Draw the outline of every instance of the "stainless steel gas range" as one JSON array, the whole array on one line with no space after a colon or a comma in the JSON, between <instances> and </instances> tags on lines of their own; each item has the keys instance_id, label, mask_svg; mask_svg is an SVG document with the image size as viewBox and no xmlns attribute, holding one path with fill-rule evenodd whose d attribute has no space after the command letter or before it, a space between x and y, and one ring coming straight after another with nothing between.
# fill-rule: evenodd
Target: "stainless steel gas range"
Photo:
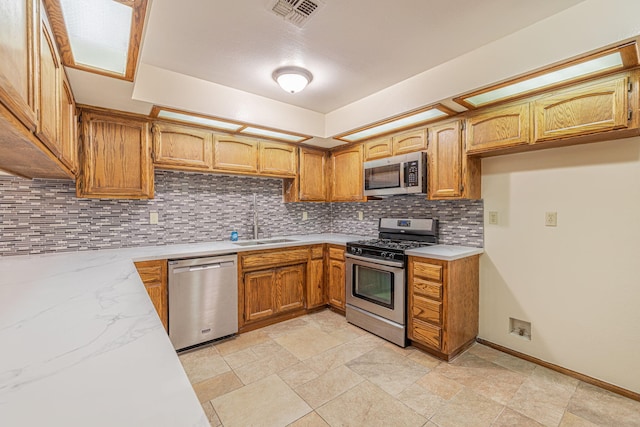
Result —
<instances>
[{"instance_id":1,"label":"stainless steel gas range","mask_svg":"<svg viewBox=\"0 0 640 427\"><path fill-rule=\"evenodd\" d=\"M379 239L348 242L346 246L346 314L347 321L402 347L406 347L406 259L405 250L437 244L438 238L438 221L434 219L380 218L378 227Z\"/></svg>"}]
</instances>

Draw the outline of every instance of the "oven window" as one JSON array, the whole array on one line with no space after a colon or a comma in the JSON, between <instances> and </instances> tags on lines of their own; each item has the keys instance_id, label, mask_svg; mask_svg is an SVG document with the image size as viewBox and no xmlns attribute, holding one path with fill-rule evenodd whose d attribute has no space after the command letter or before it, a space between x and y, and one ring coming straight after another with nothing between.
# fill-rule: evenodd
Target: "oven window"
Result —
<instances>
[{"instance_id":1,"label":"oven window","mask_svg":"<svg viewBox=\"0 0 640 427\"><path fill-rule=\"evenodd\" d=\"M354 296L364 299L379 305L393 309L393 302L394 274L391 272L371 268L359 265L354 265L354 271L353 292Z\"/></svg>"},{"instance_id":2,"label":"oven window","mask_svg":"<svg viewBox=\"0 0 640 427\"><path fill-rule=\"evenodd\" d=\"M370 190L390 188L400 188L400 163L395 164L365 169L365 189Z\"/></svg>"}]
</instances>

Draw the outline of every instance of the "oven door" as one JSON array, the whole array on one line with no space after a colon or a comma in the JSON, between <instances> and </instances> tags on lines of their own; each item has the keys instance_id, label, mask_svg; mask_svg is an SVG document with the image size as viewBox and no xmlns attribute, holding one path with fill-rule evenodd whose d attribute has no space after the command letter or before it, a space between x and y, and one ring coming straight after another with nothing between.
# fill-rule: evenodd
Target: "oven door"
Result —
<instances>
[{"instance_id":1,"label":"oven door","mask_svg":"<svg viewBox=\"0 0 640 427\"><path fill-rule=\"evenodd\" d=\"M364 257L346 254L346 303L394 322L401 325L405 325L405 275L402 263L390 261L375 260Z\"/></svg>"}]
</instances>

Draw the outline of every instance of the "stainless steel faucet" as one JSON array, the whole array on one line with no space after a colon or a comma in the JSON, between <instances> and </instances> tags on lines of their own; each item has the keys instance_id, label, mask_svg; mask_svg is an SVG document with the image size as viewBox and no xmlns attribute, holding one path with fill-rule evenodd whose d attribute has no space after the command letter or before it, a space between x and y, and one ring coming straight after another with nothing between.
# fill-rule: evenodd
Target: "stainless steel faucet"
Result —
<instances>
[{"instance_id":1,"label":"stainless steel faucet","mask_svg":"<svg viewBox=\"0 0 640 427\"><path fill-rule=\"evenodd\" d=\"M258 239L258 222L257 201L257 194L253 192L253 231L254 237L253 235L254 241Z\"/></svg>"}]
</instances>

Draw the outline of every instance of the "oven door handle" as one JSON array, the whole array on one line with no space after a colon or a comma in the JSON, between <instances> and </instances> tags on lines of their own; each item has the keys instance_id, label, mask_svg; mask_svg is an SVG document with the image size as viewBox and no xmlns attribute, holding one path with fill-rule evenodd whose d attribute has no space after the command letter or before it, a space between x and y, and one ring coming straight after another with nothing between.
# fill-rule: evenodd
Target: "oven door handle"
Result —
<instances>
[{"instance_id":1,"label":"oven door handle","mask_svg":"<svg viewBox=\"0 0 640 427\"><path fill-rule=\"evenodd\" d=\"M370 258L361 256L353 255L347 252L344 257L349 258L356 260L365 262L369 264L377 264L386 266L395 267L402 269L404 266L404 262L398 261L392 261L382 260L375 258Z\"/></svg>"}]
</instances>

